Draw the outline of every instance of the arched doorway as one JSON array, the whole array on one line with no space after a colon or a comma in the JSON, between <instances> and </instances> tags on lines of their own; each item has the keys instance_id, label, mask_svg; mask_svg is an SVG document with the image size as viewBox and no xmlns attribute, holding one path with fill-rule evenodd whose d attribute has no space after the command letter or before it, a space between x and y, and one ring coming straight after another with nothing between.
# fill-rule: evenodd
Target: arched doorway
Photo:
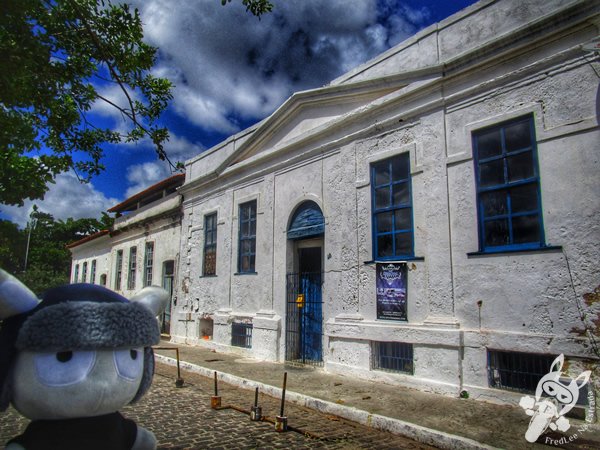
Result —
<instances>
[{"instance_id":1,"label":"arched doorway","mask_svg":"<svg viewBox=\"0 0 600 450\"><path fill-rule=\"evenodd\" d=\"M320 207L314 201L306 201L297 207L292 216L287 233L288 240L293 247L294 263L294 270L287 274L286 337L286 360L304 364L321 365L323 360L322 353L323 323L322 280L323 239L325 228L325 221Z\"/></svg>"}]
</instances>

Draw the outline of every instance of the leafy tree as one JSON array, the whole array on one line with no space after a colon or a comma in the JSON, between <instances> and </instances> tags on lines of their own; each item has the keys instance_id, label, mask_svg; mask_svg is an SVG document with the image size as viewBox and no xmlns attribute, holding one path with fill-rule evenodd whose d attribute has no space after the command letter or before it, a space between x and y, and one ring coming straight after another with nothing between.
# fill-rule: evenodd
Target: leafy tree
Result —
<instances>
[{"instance_id":1,"label":"leafy tree","mask_svg":"<svg viewBox=\"0 0 600 450\"><path fill-rule=\"evenodd\" d=\"M71 254L66 245L101 230L106 229L111 225L113 219L106 215L100 220L86 218L77 220L70 218L65 221L55 220L52 215L34 210L28 228L20 229L13 223L6 221L0 221L0 266L9 272L14 274L31 289L38 294L49 288L68 283L70 278L71 262ZM27 267L23 266L27 250L27 240L30 233L30 238Z\"/></svg>"},{"instance_id":2,"label":"leafy tree","mask_svg":"<svg viewBox=\"0 0 600 450\"><path fill-rule=\"evenodd\" d=\"M0 23L0 52L3 56L3 69L0 73L0 197L1 203L22 205L25 198L42 198L47 189L47 184L58 174L73 168L85 181L102 170L103 143L134 142L148 136L155 145L159 158L167 159L163 145L169 136L166 129L158 125L159 117L171 98L171 84L168 80L155 77L149 72L155 61L156 49L144 43L141 19L137 10L131 10L127 4L115 5L106 0L4 0ZM90 110L96 101L103 101L118 109L131 124L131 130L123 134L91 123L89 119ZM118 85L127 101L127 106L119 106L98 92L96 85L103 82ZM37 153L44 148L51 151Z\"/></svg>"},{"instance_id":3,"label":"leafy tree","mask_svg":"<svg viewBox=\"0 0 600 450\"><path fill-rule=\"evenodd\" d=\"M148 137L153 143L159 158L168 161L164 146L169 136L168 130L159 124L159 119L172 97L171 84L167 79L155 77L149 72L155 62L157 49L143 42L143 27L138 10L110 0L3 0L0 17L0 54L3 60L0 75L0 203L22 206L24 199L40 199L58 174L73 169L84 182L103 170L102 160L106 144L138 141ZM130 125L129 131L121 134L92 121L91 110L95 102L105 102L120 112ZM116 104L97 90L98 85L115 85L126 99L125 106ZM248 10L257 16L273 8L267 0L241 0Z\"/></svg>"}]
</instances>

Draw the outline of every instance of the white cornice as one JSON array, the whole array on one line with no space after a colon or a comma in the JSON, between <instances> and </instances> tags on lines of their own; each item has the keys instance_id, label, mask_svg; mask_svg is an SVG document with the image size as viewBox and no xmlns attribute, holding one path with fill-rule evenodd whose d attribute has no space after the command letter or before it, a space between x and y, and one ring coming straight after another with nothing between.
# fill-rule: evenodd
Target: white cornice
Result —
<instances>
[{"instance_id":1,"label":"white cornice","mask_svg":"<svg viewBox=\"0 0 600 450\"><path fill-rule=\"evenodd\" d=\"M499 58L503 59L526 52L564 34L566 29L583 26L599 13L600 8L589 0L583 0L566 6L480 46L474 48L448 60L442 65L436 65L388 76L351 83L333 85L294 94L270 116L252 128L250 137L217 167L207 175L188 181L180 190L184 194L200 188L218 177L228 177L274 158L278 154L296 149L303 146L312 147L318 152L364 136L370 132L389 127L401 120L409 120L417 114L448 103L459 101L469 95L474 95L484 88L488 89L499 82L507 83L516 73L520 76L533 72L543 65L551 64L554 59L572 55L575 50L570 49L539 61L517 71L471 87L447 97L441 96L441 87L446 80L470 76L485 66L497 63ZM297 114L302 108L342 101L360 96L371 98L378 93L382 95L369 102L287 141L263 150L258 154L251 153L271 137L275 131ZM424 98L423 104L401 109L401 113L382 118L380 122L372 123L365 119L379 117L386 112L419 98ZM335 135L345 128L349 132L343 138ZM323 143L328 134L332 137L331 142ZM430 95L436 90L440 91L439 97ZM361 121L365 122L363 126L355 126ZM315 153L309 150L306 157ZM479 7L490 2L480 2Z\"/></svg>"}]
</instances>

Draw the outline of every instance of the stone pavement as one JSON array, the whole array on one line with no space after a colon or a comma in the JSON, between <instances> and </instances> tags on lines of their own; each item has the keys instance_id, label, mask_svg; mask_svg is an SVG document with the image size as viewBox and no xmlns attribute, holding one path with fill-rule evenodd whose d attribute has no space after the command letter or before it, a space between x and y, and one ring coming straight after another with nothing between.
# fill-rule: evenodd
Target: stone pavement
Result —
<instances>
[{"instance_id":1,"label":"stone pavement","mask_svg":"<svg viewBox=\"0 0 600 450\"><path fill-rule=\"evenodd\" d=\"M185 382L182 388L175 388L176 371L174 367L164 365L159 362L151 389L139 403L121 409L122 414L155 433L160 449L335 449L343 450L368 449L390 450L395 449L429 450L434 448L387 432L377 430L296 405L286 405L285 415L295 424L288 432L276 432L273 424L268 421L252 422L244 411L250 408L254 400L254 392L221 383L219 390L222 400L222 409L214 410L210 408L210 398L213 393L213 379L189 372L184 372ZM12 409L0 414L0 446L22 431L29 422ZM280 401L260 393L259 400L264 415L275 415L279 413Z\"/></svg>"},{"instance_id":2,"label":"stone pavement","mask_svg":"<svg viewBox=\"0 0 600 450\"><path fill-rule=\"evenodd\" d=\"M279 363L259 361L219 352L200 346L192 346L162 342L160 346L179 347L182 369L211 378L216 370L221 384L226 383L247 389L253 394L255 387L259 387L261 393L280 399L284 372L288 372L286 399L289 403L308 407L322 412L329 416L344 418L354 422L408 437L417 441L440 448L466 449L471 448L548 449L554 447L540 443L530 444L524 438L530 419L520 407L494 404L470 399L461 399L423 392L413 389L360 380L348 376L334 375L317 368L295 367ZM570 449L600 449L600 427L595 424L570 443L559 447ZM174 365L175 352L171 350L156 350L157 360ZM572 425L581 426L584 422L571 420ZM549 436L559 440L560 434L552 432ZM576 431L574 427L563 435L569 436ZM295 418L289 417L289 425L294 426ZM327 423L318 426L328 427Z\"/></svg>"}]
</instances>

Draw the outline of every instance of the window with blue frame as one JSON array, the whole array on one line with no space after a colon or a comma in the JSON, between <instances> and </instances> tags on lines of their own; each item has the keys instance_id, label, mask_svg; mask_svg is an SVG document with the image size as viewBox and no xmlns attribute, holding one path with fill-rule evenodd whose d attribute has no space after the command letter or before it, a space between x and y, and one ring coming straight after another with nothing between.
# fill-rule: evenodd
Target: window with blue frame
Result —
<instances>
[{"instance_id":1,"label":"window with blue frame","mask_svg":"<svg viewBox=\"0 0 600 450\"><path fill-rule=\"evenodd\" d=\"M213 213L205 216L204 225L204 251L203 272L203 276L212 276L216 275L217 236L217 213Z\"/></svg>"},{"instance_id":2,"label":"window with blue frame","mask_svg":"<svg viewBox=\"0 0 600 450\"><path fill-rule=\"evenodd\" d=\"M515 250L544 247L544 239L536 143L533 116L528 116L483 129L473 133L474 159L477 189L480 251L485 252Z\"/></svg>"},{"instance_id":3,"label":"window with blue frame","mask_svg":"<svg viewBox=\"0 0 600 450\"><path fill-rule=\"evenodd\" d=\"M401 258L414 257L412 206L410 164L409 153L404 153L388 159L374 163L371 167L373 237L374 259L379 260L392 260Z\"/></svg>"},{"instance_id":4,"label":"window with blue frame","mask_svg":"<svg viewBox=\"0 0 600 450\"><path fill-rule=\"evenodd\" d=\"M256 232L257 204L256 200L239 205L239 236L238 259L238 273L255 273L256 243Z\"/></svg>"}]
</instances>

